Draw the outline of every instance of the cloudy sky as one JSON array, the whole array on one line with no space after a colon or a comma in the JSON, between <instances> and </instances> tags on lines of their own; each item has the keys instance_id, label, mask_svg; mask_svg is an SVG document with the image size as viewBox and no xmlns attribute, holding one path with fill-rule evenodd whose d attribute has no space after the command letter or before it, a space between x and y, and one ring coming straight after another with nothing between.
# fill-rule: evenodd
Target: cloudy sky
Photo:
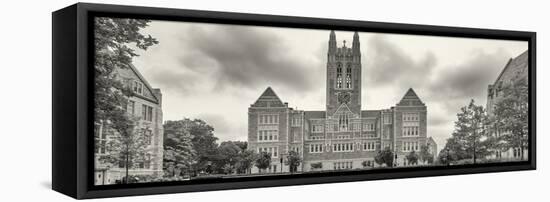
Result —
<instances>
[{"instance_id":1,"label":"cloudy sky","mask_svg":"<svg viewBox=\"0 0 550 202\"><path fill-rule=\"evenodd\" d=\"M139 52L140 56L134 59L134 64L154 88L161 88L163 95L163 110L164 120L174 120L186 117L203 119L215 127L215 136L222 140L247 140L247 109L267 87L271 86L281 99L292 107L304 110L325 110L325 96L326 58L329 34L329 30L322 30L224 25L159 21L153 21L143 32L156 38L161 42L145 51ZM413 88L428 107L428 136L433 136L441 149L451 133L458 110L472 99L485 106L487 85L494 81L508 60L527 50L527 42L388 34L360 32L362 60L362 108L370 110L391 108L400 100L408 88ZM338 46L342 45L344 40L351 42L354 32L336 31Z\"/></svg>"}]
</instances>

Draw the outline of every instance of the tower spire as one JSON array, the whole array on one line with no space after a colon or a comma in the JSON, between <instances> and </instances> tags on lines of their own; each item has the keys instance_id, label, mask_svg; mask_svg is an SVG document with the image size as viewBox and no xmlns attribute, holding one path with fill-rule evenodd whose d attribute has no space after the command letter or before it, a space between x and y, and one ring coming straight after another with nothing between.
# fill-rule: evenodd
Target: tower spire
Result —
<instances>
[{"instance_id":1,"label":"tower spire","mask_svg":"<svg viewBox=\"0 0 550 202\"><path fill-rule=\"evenodd\" d=\"M355 31L353 38L352 46L352 50L354 54L360 55L360 47L359 36L357 31Z\"/></svg>"},{"instance_id":2,"label":"tower spire","mask_svg":"<svg viewBox=\"0 0 550 202\"><path fill-rule=\"evenodd\" d=\"M331 30L329 38L329 53L333 53L336 52L336 36L334 30Z\"/></svg>"}]
</instances>

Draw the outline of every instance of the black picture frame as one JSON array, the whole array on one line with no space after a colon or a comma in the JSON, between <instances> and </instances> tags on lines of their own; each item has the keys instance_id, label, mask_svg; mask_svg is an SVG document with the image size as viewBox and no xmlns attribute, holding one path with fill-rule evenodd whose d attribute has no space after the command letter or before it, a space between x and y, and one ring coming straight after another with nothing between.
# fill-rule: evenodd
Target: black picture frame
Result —
<instances>
[{"instance_id":1,"label":"black picture frame","mask_svg":"<svg viewBox=\"0 0 550 202\"><path fill-rule=\"evenodd\" d=\"M52 73L53 102L52 133L52 189L78 199L138 195L189 192L232 189L328 183L418 177L528 170L536 170L536 32L530 32L405 24L328 19L235 13L144 7L81 3L53 12L52 17L53 22L52 31L53 38ZM208 179L191 182L167 182L102 186L93 186L93 129L93 70L92 66L93 56L93 23L92 18L97 16L106 16L178 21L265 26L335 30L352 30L369 32L392 33L439 36L516 40L527 41L529 49L528 73L529 79L529 142L528 161L520 162L496 163L442 167L397 168L385 170L355 171L336 173L314 173L279 176L269 176L232 179Z\"/></svg>"}]
</instances>

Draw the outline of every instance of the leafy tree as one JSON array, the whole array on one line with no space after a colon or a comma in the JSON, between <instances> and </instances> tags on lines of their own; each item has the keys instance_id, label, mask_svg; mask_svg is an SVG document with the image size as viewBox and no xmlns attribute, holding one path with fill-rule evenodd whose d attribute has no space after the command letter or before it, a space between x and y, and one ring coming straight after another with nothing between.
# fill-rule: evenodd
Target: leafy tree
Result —
<instances>
[{"instance_id":1,"label":"leafy tree","mask_svg":"<svg viewBox=\"0 0 550 202\"><path fill-rule=\"evenodd\" d=\"M164 170L169 172L172 176L176 176L186 170L189 170L194 162L196 154L193 148L192 141L192 136L189 132L185 121L181 120L175 121L166 121L164 125L164 160L163 162L164 166Z\"/></svg>"},{"instance_id":2,"label":"leafy tree","mask_svg":"<svg viewBox=\"0 0 550 202\"><path fill-rule=\"evenodd\" d=\"M258 157L256 160L255 165L259 170L260 174L261 172L261 171L268 168L271 164L271 154L267 152L260 152Z\"/></svg>"},{"instance_id":3,"label":"leafy tree","mask_svg":"<svg viewBox=\"0 0 550 202\"><path fill-rule=\"evenodd\" d=\"M457 115L457 120L455 123L455 129L452 136L460 146L461 151L455 151L457 154L463 151L467 153L466 157L471 157L474 164L476 163L478 158L483 158L490 154L490 150L492 141L486 141L489 134L486 130L486 126L488 122L488 118L482 105L476 105L474 100L472 99L468 106L462 107L460 112Z\"/></svg>"},{"instance_id":4,"label":"leafy tree","mask_svg":"<svg viewBox=\"0 0 550 202\"><path fill-rule=\"evenodd\" d=\"M129 169L134 168L139 163L144 163L149 160L146 157L148 153L147 148L151 143L152 134L150 133L148 128L144 128L138 129L135 124L138 121L130 121L126 123L116 122L110 126L115 130L110 136L110 139L106 145L106 150L109 155L100 156L101 161L119 165L119 167L125 167L125 172L124 183L128 183L129 175Z\"/></svg>"},{"instance_id":5,"label":"leafy tree","mask_svg":"<svg viewBox=\"0 0 550 202\"><path fill-rule=\"evenodd\" d=\"M237 171L237 173L244 174L250 173L249 172L252 167L254 162L257 158L256 152L255 154L254 151L245 149L239 154L237 158L238 158L237 162L235 166Z\"/></svg>"},{"instance_id":6,"label":"leafy tree","mask_svg":"<svg viewBox=\"0 0 550 202\"><path fill-rule=\"evenodd\" d=\"M193 161L192 169L196 172L197 171L205 171L210 172L214 169L212 165L218 160L218 149L217 151L218 144L215 142L219 139L213 135L214 128L208 124L204 121L199 119L193 119L185 118L181 120L181 121L191 136L191 144L195 153Z\"/></svg>"},{"instance_id":7,"label":"leafy tree","mask_svg":"<svg viewBox=\"0 0 550 202\"><path fill-rule=\"evenodd\" d=\"M407 160L409 165L417 165L418 163L419 156L415 151L411 151L406 157Z\"/></svg>"},{"instance_id":8,"label":"leafy tree","mask_svg":"<svg viewBox=\"0 0 550 202\"><path fill-rule=\"evenodd\" d=\"M508 150L512 148L519 149L520 151L521 159L524 159L524 150L528 145L528 136L529 128L528 123L529 119L528 108L528 84L526 78L512 80L512 82L504 85L502 89L503 97L495 104L493 121L493 125L496 131L501 133L496 141L503 142L503 144L499 145L501 150Z\"/></svg>"},{"instance_id":9,"label":"leafy tree","mask_svg":"<svg viewBox=\"0 0 550 202\"><path fill-rule=\"evenodd\" d=\"M123 81L117 77L117 69L123 69L131 66L133 57L138 56L132 46L139 49L145 50L149 47L159 42L150 36L146 36L140 33L140 30L148 26L149 21L145 20L97 17L94 22L94 55L95 53L94 68L95 87L94 94L94 122L104 127L112 129L113 134L106 147L108 155L100 157L102 160L114 163L117 161L123 163L126 168L125 183L128 183L128 171L133 165L135 161L142 160L145 152L145 144L146 140L150 140L149 134L146 134L144 129L138 129L137 119L129 116L126 112L129 97L133 95L133 93L128 85L124 85ZM100 145L95 144L96 148Z\"/></svg>"},{"instance_id":10,"label":"leafy tree","mask_svg":"<svg viewBox=\"0 0 550 202\"><path fill-rule=\"evenodd\" d=\"M297 172L297 169L300 164L301 164L302 160L299 154L295 151L291 151L293 150L289 151L285 164L289 166L289 171L292 173Z\"/></svg>"},{"instance_id":11,"label":"leafy tree","mask_svg":"<svg viewBox=\"0 0 550 202\"><path fill-rule=\"evenodd\" d=\"M434 156L433 154L429 152L429 147L427 145L423 145L422 147L421 145L421 150L419 155L421 160L425 163L427 163L432 164L434 160Z\"/></svg>"},{"instance_id":12,"label":"leafy tree","mask_svg":"<svg viewBox=\"0 0 550 202\"><path fill-rule=\"evenodd\" d=\"M116 70L119 69L129 68L132 64L132 58L138 56L130 45L143 50L159 42L150 36L146 36L140 33L140 30L148 26L149 21L145 20L99 17L95 18L94 31L95 61L94 59L95 79L94 114L96 123L113 123L118 121L125 122L129 122L129 117L121 116L121 114L125 114L127 103L127 98L133 94L129 87L125 85L120 79L117 79Z\"/></svg>"},{"instance_id":13,"label":"leafy tree","mask_svg":"<svg viewBox=\"0 0 550 202\"><path fill-rule=\"evenodd\" d=\"M218 148L218 154L216 158L216 167L220 169L225 173L227 174L234 173L236 164L239 160L239 156L242 151L243 153L243 149L238 145L244 145L241 143L239 143L231 141L225 141L227 142L222 142Z\"/></svg>"},{"instance_id":14,"label":"leafy tree","mask_svg":"<svg viewBox=\"0 0 550 202\"><path fill-rule=\"evenodd\" d=\"M242 151L247 150L248 148L248 143L245 141L233 141L234 144L238 146L241 150Z\"/></svg>"},{"instance_id":15,"label":"leafy tree","mask_svg":"<svg viewBox=\"0 0 550 202\"><path fill-rule=\"evenodd\" d=\"M379 150L375 158L375 162L380 165L384 164L388 167L393 167L394 157L393 151L388 147L384 148L386 149L380 150Z\"/></svg>"},{"instance_id":16,"label":"leafy tree","mask_svg":"<svg viewBox=\"0 0 550 202\"><path fill-rule=\"evenodd\" d=\"M452 157L450 151L451 150L443 149L439 152L437 159L438 163L441 164L445 164L449 165L451 162L456 160L457 159ZM449 143L448 141L447 144Z\"/></svg>"}]
</instances>

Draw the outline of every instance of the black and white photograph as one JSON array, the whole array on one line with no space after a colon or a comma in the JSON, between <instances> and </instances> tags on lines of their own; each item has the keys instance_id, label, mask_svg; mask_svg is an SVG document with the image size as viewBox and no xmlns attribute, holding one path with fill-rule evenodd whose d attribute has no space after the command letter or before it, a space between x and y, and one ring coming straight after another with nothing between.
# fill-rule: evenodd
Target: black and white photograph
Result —
<instances>
[{"instance_id":1,"label":"black and white photograph","mask_svg":"<svg viewBox=\"0 0 550 202\"><path fill-rule=\"evenodd\" d=\"M46 1L2 1L2 90L2 156L0 201L69 201L93 199L124 202L280 202L285 201L324 202L361 201L438 202L491 201L504 202L545 201L550 183L550 149L546 114L550 113L549 98L550 74L550 32L548 7L544 1L473 0L451 1L427 0L418 1L398 0L370 1L350 0L326 1L266 0L202 0L172 1L128 0Z\"/></svg>"},{"instance_id":2,"label":"black and white photograph","mask_svg":"<svg viewBox=\"0 0 550 202\"><path fill-rule=\"evenodd\" d=\"M94 152L94 185L106 185L174 181L191 181L209 178L246 178L270 175L277 176L316 173L347 172L400 168L449 167L460 165L528 161L529 135L528 41L521 41L364 32L351 30L332 30L288 28L106 17L95 17L94 22Z\"/></svg>"}]
</instances>

